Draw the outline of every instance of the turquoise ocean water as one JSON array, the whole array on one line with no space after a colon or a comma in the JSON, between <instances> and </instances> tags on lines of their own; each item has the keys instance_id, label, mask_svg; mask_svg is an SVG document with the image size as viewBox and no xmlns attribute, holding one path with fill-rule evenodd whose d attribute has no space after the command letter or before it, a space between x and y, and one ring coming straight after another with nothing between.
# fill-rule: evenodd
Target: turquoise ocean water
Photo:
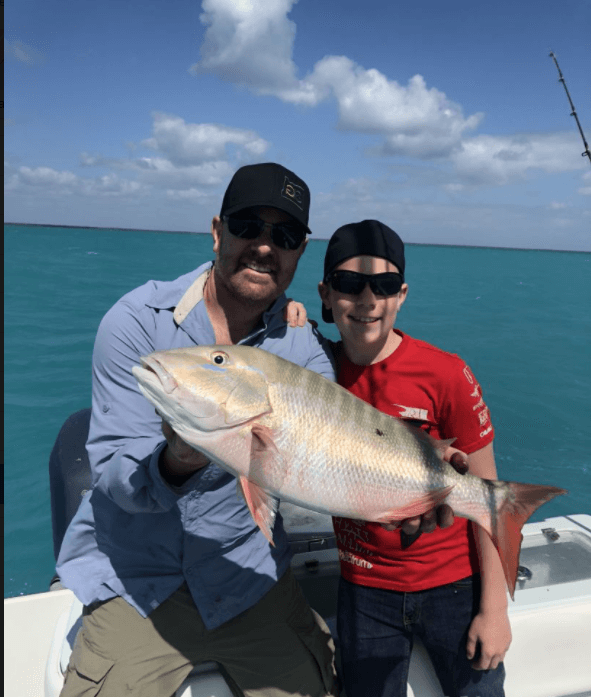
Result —
<instances>
[{"instance_id":1,"label":"turquoise ocean water","mask_svg":"<svg viewBox=\"0 0 591 697\"><path fill-rule=\"evenodd\" d=\"M500 478L558 485L571 492L545 505L531 520L566 514L591 512L591 461L589 454L591 371L589 365L591 330L591 254L409 245L407 249L407 279L411 288L397 325L408 333L461 355L471 366L481 384L496 430L495 447ZM210 235L5 225L5 597L45 591L54 572L47 460L58 431L69 414L90 405L92 345L101 317L120 296L149 279L173 279L213 256ZM312 240L300 263L290 294L303 302L328 336L336 338L335 327L322 324L316 286L321 277L326 241Z\"/></svg>"}]
</instances>

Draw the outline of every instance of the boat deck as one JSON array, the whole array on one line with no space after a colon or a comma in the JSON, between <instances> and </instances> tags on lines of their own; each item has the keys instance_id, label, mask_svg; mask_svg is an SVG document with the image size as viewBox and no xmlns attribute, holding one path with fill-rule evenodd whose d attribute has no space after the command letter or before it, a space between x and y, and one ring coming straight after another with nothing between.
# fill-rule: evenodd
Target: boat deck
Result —
<instances>
[{"instance_id":1,"label":"boat deck","mask_svg":"<svg viewBox=\"0 0 591 697\"><path fill-rule=\"evenodd\" d=\"M507 676L505 687L506 697L591 697L591 527L591 515L571 515L526 525L520 560L521 576L516 588L515 601L509 603L513 640L505 661ZM5 693L11 697L58 697L63 681L60 666L65 665L75 633L71 628L82 608L69 590L59 590L38 594L5 599ZM339 565L331 518L282 505L282 511L295 553L292 566L312 607L323 615L334 633ZM418 641L412 655L407 697L444 697L424 649ZM200 667L177 692L177 697L233 697L213 663Z\"/></svg>"}]
</instances>

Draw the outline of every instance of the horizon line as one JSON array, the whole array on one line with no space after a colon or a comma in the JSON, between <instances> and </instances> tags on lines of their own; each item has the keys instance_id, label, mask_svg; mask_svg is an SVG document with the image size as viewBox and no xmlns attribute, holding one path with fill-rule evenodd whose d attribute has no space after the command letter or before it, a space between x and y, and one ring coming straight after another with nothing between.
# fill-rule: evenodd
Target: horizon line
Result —
<instances>
[{"instance_id":1,"label":"horizon line","mask_svg":"<svg viewBox=\"0 0 591 697\"><path fill-rule=\"evenodd\" d=\"M78 229L115 230L135 232L148 232L170 234L210 235L210 232L189 231L177 230L168 230L103 226L55 224L25 223L18 222L4 221L4 225L15 225L31 227L46 227ZM451 243L431 242L404 242L405 246L430 246L453 247L483 249L494 249L514 251L546 251L589 254L591 250L558 249L525 247L509 247L485 245L455 244ZM321 241L328 241L329 237L309 237L310 241L316 242Z\"/></svg>"}]
</instances>

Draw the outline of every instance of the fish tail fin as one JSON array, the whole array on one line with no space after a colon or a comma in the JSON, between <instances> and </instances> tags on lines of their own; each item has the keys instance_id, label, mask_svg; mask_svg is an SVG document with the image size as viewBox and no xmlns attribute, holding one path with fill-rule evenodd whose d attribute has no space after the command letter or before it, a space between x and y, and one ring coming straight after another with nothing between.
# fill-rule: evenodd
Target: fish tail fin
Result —
<instances>
[{"instance_id":1,"label":"fish tail fin","mask_svg":"<svg viewBox=\"0 0 591 697\"><path fill-rule=\"evenodd\" d=\"M568 493L566 490L551 486L510 482L504 482L508 487L507 494L497 511L496 517L491 522L491 530L488 531L499 554L510 595L513 600L517 577L521 544L523 538L522 529L527 520L539 507L556 496Z\"/></svg>"}]
</instances>

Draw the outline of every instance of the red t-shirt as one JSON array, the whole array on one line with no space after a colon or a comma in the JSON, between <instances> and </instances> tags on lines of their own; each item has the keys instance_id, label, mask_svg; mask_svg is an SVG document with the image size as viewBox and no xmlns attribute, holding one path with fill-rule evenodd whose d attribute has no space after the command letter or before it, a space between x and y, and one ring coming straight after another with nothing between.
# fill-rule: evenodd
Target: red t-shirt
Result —
<instances>
[{"instance_id":1,"label":"red t-shirt","mask_svg":"<svg viewBox=\"0 0 591 697\"><path fill-rule=\"evenodd\" d=\"M457 438L452 445L469 454L483 448L493 440L494 433L480 387L469 368L457 355L448 353L394 329L403 341L392 354L381 362L365 366L353 364L342 354L337 381L358 397L384 412L412 423L438 439ZM478 571L478 557L468 521L457 517L452 527L420 535L408 548L402 549L399 531L385 531L380 524L335 517L333 521L341 560L341 573L346 580L362 585L407 592L427 589L456 581Z\"/></svg>"}]
</instances>

